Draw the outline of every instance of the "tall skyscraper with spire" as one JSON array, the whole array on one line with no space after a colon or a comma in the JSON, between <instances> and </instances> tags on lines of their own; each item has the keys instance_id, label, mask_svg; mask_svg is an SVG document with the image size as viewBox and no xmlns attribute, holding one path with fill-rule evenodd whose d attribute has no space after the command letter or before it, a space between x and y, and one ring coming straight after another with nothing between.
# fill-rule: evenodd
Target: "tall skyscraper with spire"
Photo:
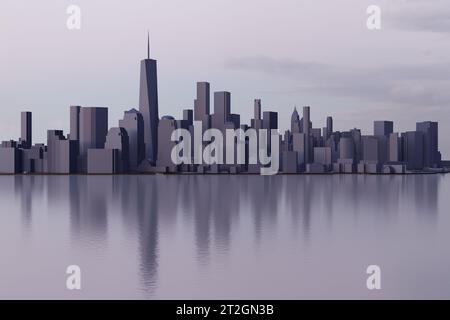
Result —
<instances>
[{"instance_id":1,"label":"tall skyscraper with spire","mask_svg":"<svg viewBox=\"0 0 450 320\"><path fill-rule=\"evenodd\" d=\"M141 60L140 81L139 110L143 117L144 127L145 158L149 160L153 163L156 163L157 157L157 135L159 119L158 108L157 72L157 61L150 58L150 49L149 36L148 34L147 53L147 59Z\"/></svg>"}]
</instances>

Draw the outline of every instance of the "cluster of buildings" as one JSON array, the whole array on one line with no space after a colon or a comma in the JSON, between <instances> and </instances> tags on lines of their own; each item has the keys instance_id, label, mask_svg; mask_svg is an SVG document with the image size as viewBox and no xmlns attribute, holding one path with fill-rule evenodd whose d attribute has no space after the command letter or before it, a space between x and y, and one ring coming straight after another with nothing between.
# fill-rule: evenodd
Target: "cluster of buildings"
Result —
<instances>
[{"instance_id":1,"label":"cluster of buildings","mask_svg":"<svg viewBox=\"0 0 450 320\"><path fill-rule=\"evenodd\" d=\"M393 130L394 126L392 121L374 121L373 135L362 135L361 130L356 128L342 132L333 130L333 117L327 117L325 128L313 128L310 119L310 107L304 107L302 120L295 109L292 115L290 131L286 131L284 138L284 150L282 154L282 172L293 173L305 171L309 173L322 173L326 172L343 173L393 173L397 174L411 172L436 171L441 167L441 155L438 149L438 123L429 121L416 123L416 130L399 133Z\"/></svg>"},{"instance_id":2,"label":"cluster of buildings","mask_svg":"<svg viewBox=\"0 0 450 320\"><path fill-rule=\"evenodd\" d=\"M254 115L250 124L242 124L239 114L231 113L231 94L227 92L213 92L213 112L211 112L211 102L210 83L198 82L194 108L183 110L183 119L178 120L170 116L159 117L157 85L157 62L151 58L148 51L148 58L141 61L139 110L133 109L125 112L117 127L108 128L108 108L70 106L70 132L66 135L60 130L47 130L47 144L32 144L32 112L21 112L21 136L18 140L2 141L0 148L0 173L35 173L68 174L76 173L103 174L146 172L176 173L180 172L205 173L259 173L261 164L187 164L175 165L172 160L171 153L176 143L171 138L174 129L185 129L194 133L194 123L201 123L202 132L212 128L222 131L230 129L278 130L278 113L269 111L262 111L261 100L254 100ZM441 155L438 149L438 123L429 121L417 123L415 130L401 133L394 131L393 121L375 121L373 135L362 135L361 130L356 128L343 132L333 130L333 117L328 117L323 128L314 128L310 118L310 107L303 107L301 118L296 108L291 115L291 128L278 136L279 141L279 171L283 173L399 173L433 171L441 168ZM270 138L268 152L276 152L270 149ZM204 147L209 143L203 141Z\"/></svg>"}]
</instances>

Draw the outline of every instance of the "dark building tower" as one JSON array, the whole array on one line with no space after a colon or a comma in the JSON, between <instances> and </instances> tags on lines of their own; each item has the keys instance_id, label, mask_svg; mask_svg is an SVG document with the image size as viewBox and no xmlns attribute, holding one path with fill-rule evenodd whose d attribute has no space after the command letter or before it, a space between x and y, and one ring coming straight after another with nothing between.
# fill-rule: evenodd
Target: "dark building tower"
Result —
<instances>
[{"instance_id":1,"label":"dark building tower","mask_svg":"<svg viewBox=\"0 0 450 320\"><path fill-rule=\"evenodd\" d=\"M73 154L73 158L78 159L79 153L80 128L80 114L81 106L70 106L70 132L68 136L68 139L73 142L73 146L72 146L74 149ZM77 161L76 159L73 169L74 172L76 172L80 169L78 166L78 160Z\"/></svg>"},{"instance_id":2,"label":"dark building tower","mask_svg":"<svg viewBox=\"0 0 450 320\"><path fill-rule=\"evenodd\" d=\"M210 84L207 82L198 82L197 85L197 95L196 99L194 103L194 113L195 121L204 121L206 118L210 113Z\"/></svg>"},{"instance_id":3,"label":"dark building tower","mask_svg":"<svg viewBox=\"0 0 450 320\"><path fill-rule=\"evenodd\" d=\"M277 112L266 111L268 112L263 112L263 128L269 130L274 129L278 129L278 116Z\"/></svg>"},{"instance_id":4,"label":"dark building tower","mask_svg":"<svg viewBox=\"0 0 450 320\"><path fill-rule=\"evenodd\" d=\"M173 117L169 116L163 116L159 124L159 129L158 127L159 132L158 137L159 141L158 148L159 148L157 164L158 167L170 167L173 169L175 168L175 164L172 162L171 153L176 144L176 143L171 140L171 136L173 131L177 129L177 121Z\"/></svg>"},{"instance_id":5,"label":"dark building tower","mask_svg":"<svg viewBox=\"0 0 450 320\"><path fill-rule=\"evenodd\" d=\"M271 131L272 129L277 130L278 128L278 116L277 112L265 111L267 112L263 112L263 123L262 128L267 130L267 150L268 150L270 154L271 152L272 139L274 139L274 137L272 137Z\"/></svg>"},{"instance_id":6,"label":"dark building tower","mask_svg":"<svg viewBox=\"0 0 450 320\"><path fill-rule=\"evenodd\" d=\"M421 131L424 135L424 156L423 158L425 167L440 167L440 154L438 150L438 122L425 121L427 122L421 122L416 124L416 131Z\"/></svg>"},{"instance_id":7,"label":"dark building tower","mask_svg":"<svg viewBox=\"0 0 450 320\"><path fill-rule=\"evenodd\" d=\"M70 140L79 140L80 122L80 113L81 107L79 106L70 106L70 132L69 136Z\"/></svg>"},{"instance_id":8,"label":"dark building tower","mask_svg":"<svg viewBox=\"0 0 450 320\"><path fill-rule=\"evenodd\" d=\"M26 149L31 148L32 142L32 113L30 112L22 112L21 115L21 142L22 148Z\"/></svg>"},{"instance_id":9,"label":"dark building tower","mask_svg":"<svg viewBox=\"0 0 450 320\"><path fill-rule=\"evenodd\" d=\"M117 158L114 162L114 171L118 173L123 173L128 172L129 166L129 138L127 132L124 128L119 128L111 128L108 132L106 139L105 145L105 149L117 150Z\"/></svg>"},{"instance_id":10,"label":"dark building tower","mask_svg":"<svg viewBox=\"0 0 450 320\"><path fill-rule=\"evenodd\" d=\"M304 108L303 106L303 121L302 125L303 129L303 133L305 134L305 148L304 146L305 152L304 154L305 158L305 163L310 163L312 160L312 146L310 137L311 131L310 111L310 107L309 106L305 106Z\"/></svg>"},{"instance_id":11,"label":"dark building tower","mask_svg":"<svg viewBox=\"0 0 450 320\"><path fill-rule=\"evenodd\" d=\"M254 102L254 119L260 120L261 118L261 99L255 99Z\"/></svg>"},{"instance_id":12,"label":"dark building tower","mask_svg":"<svg viewBox=\"0 0 450 320\"><path fill-rule=\"evenodd\" d=\"M309 106L305 106L304 108L303 106L303 133L306 133L304 134L309 135L311 130L310 111L310 107Z\"/></svg>"},{"instance_id":13,"label":"dark building tower","mask_svg":"<svg viewBox=\"0 0 450 320\"><path fill-rule=\"evenodd\" d=\"M134 109L125 112L124 115L123 120L119 120L119 127L124 128L128 134L129 144L129 167L131 171L136 171L139 165L144 158L144 126L142 114L138 111Z\"/></svg>"},{"instance_id":14,"label":"dark building tower","mask_svg":"<svg viewBox=\"0 0 450 320\"><path fill-rule=\"evenodd\" d=\"M391 133L389 137L388 146L388 155L387 160L391 162L397 162L402 160L402 149L401 151L402 144L402 140L398 133Z\"/></svg>"},{"instance_id":15,"label":"dark building tower","mask_svg":"<svg viewBox=\"0 0 450 320\"><path fill-rule=\"evenodd\" d=\"M108 108L92 107L85 107L80 109L80 138L79 147L80 165L79 169L83 172L87 172L87 157L88 149L96 149L103 148L104 146L108 129Z\"/></svg>"},{"instance_id":16,"label":"dark building tower","mask_svg":"<svg viewBox=\"0 0 450 320\"><path fill-rule=\"evenodd\" d=\"M77 150L76 145L76 141L66 139L63 134L63 130L47 130L47 151L46 153L47 171L49 173L66 174L74 173L76 170L76 152Z\"/></svg>"},{"instance_id":17,"label":"dark building tower","mask_svg":"<svg viewBox=\"0 0 450 320\"><path fill-rule=\"evenodd\" d=\"M403 145L403 149L402 151L404 160L407 164L407 170L419 170L423 169L424 165L423 156L424 148L423 150L424 142L424 136L423 132L417 131L411 131L402 133Z\"/></svg>"},{"instance_id":18,"label":"dark building tower","mask_svg":"<svg viewBox=\"0 0 450 320\"><path fill-rule=\"evenodd\" d=\"M355 146L355 159L358 163L362 158L362 145L361 130L356 128L350 130L350 133L353 139Z\"/></svg>"},{"instance_id":19,"label":"dark building tower","mask_svg":"<svg viewBox=\"0 0 450 320\"><path fill-rule=\"evenodd\" d=\"M384 136L388 137L392 132L393 134L393 122L391 121L374 121L374 135L377 136Z\"/></svg>"},{"instance_id":20,"label":"dark building tower","mask_svg":"<svg viewBox=\"0 0 450 320\"><path fill-rule=\"evenodd\" d=\"M186 121L187 125L189 126L193 125L193 110L191 109L186 109L184 110L183 111L183 120Z\"/></svg>"},{"instance_id":21,"label":"dark building tower","mask_svg":"<svg viewBox=\"0 0 450 320\"><path fill-rule=\"evenodd\" d=\"M214 92L214 108L213 125L214 127L222 130L227 122L230 121L231 105L231 96L230 92L223 91L221 92Z\"/></svg>"},{"instance_id":22,"label":"dark building tower","mask_svg":"<svg viewBox=\"0 0 450 320\"><path fill-rule=\"evenodd\" d=\"M261 109L261 99L255 99L254 102L254 119L251 119L251 126L252 128L257 130L262 128Z\"/></svg>"},{"instance_id":23,"label":"dark building tower","mask_svg":"<svg viewBox=\"0 0 450 320\"><path fill-rule=\"evenodd\" d=\"M300 133L300 118L299 116L296 108L295 107L291 117L291 132L292 134L296 133Z\"/></svg>"},{"instance_id":24,"label":"dark building tower","mask_svg":"<svg viewBox=\"0 0 450 320\"><path fill-rule=\"evenodd\" d=\"M157 60L150 59L149 40L148 38L147 59L141 60L140 82L139 110L143 116L144 126L145 158L149 159L151 163L155 163L157 158L157 135L159 118L158 111L157 75Z\"/></svg>"},{"instance_id":25,"label":"dark building tower","mask_svg":"<svg viewBox=\"0 0 450 320\"><path fill-rule=\"evenodd\" d=\"M328 139L333 133L333 120L331 116L328 116L326 122L326 130L325 139Z\"/></svg>"}]
</instances>

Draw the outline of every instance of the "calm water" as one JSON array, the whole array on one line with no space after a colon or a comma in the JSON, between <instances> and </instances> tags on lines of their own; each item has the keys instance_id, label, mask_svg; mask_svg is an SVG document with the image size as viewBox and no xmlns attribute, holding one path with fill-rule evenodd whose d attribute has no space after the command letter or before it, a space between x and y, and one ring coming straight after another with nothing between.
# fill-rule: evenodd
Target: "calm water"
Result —
<instances>
[{"instance_id":1,"label":"calm water","mask_svg":"<svg viewBox=\"0 0 450 320\"><path fill-rule=\"evenodd\" d=\"M333 176L61 176L0 176L0 298L113 298L162 299L231 298L235 299L372 298L450 298L450 175L372 176ZM366 289L366 267L373 263L382 268L382 290L375 292ZM77 292L66 290L66 266L78 264L82 271L82 290Z\"/></svg>"}]
</instances>

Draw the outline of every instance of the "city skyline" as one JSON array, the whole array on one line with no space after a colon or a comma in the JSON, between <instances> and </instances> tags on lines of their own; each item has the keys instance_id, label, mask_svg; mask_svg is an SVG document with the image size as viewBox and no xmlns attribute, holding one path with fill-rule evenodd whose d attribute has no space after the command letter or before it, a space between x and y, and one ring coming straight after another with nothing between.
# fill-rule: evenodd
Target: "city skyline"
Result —
<instances>
[{"instance_id":1,"label":"city skyline","mask_svg":"<svg viewBox=\"0 0 450 320\"><path fill-rule=\"evenodd\" d=\"M1 0L0 5L0 48L0 181L2 264L0 299L51 300L133 299L149 301L162 314L207 318L224 315L276 317L300 310L291 301L318 299L363 300L418 299L450 299L450 246L450 196L450 41L450 0L247 0L233 3L228 0L135 0L131 2L99 0L55 1Z\"/></svg>"},{"instance_id":2,"label":"city skyline","mask_svg":"<svg viewBox=\"0 0 450 320\"><path fill-rule=\"evenodd\" d=\"M2 71L0 103L4 107L0 123L0 140L20 135L20 127L16 124L18 111L27 110L34 113L34 136L36 142L46 142L46 128L68 129L66 106L77 105L109 106L110 126L117 125L111 120L121 117L123 109L131 107L138 109L138 89L136 75L140 66L134 62L142 58L146 50L142 42L150 29L153 55L159 62L159 102L169 114L182 117L178 110L192 106L191 96L197 80L209 79L214 88L233 92L233 104L243 120L250 121L253 112L248 107L255 97L262 97L265 106L282 114L291 113L294 105L313 105L312 121L321 121L329 114L334 115L336 130L345 130L355 123L366 132L372 132L372 118L388 118L394 120L399 131L406 131L412 123L428 117L438 119L450 117L450 102L446 88L449 82L450 46L444 39L447 31L438 23L448 12L449 7L441 0L430 2L419 0L382 0L383 22L381 30L371 31L366 28L366 8L374 2L366 0L346 0L346 6L331 1L283 0L279 2L250 0L231 8L227 1L217 0L212 4L204 0L188 4L180 0L169 3L158 0L136 0L131 4L81 0L76 3L82 8L82 25L80 30L71 31L66 28L66 3L32 3L23 0L11 1L2 2L2 20L5 27L0 32L5 40L0 65ZM450 157L450 124L441 123L442 152L446 159ZM290 126L288 117L280 117L282 128ZM31 36L36 31L39 36Z\"/></svg>"},{"instance_id":3,"label":"city skyline","mask_svg":"<svg viewBox=\"0 0 450 320\"><path fill-rule=\"evenodd\" d=\"M227 91L213 91L213 112L211 112L210 83L197 81L197 92L192 108L183 109L183 118L178 120L168 114L159 118L157 61L150 58L150 38L147 34L147 57L140 61L139 111L132 108L125 111L123 119L118 122L119 127L108 127L108 107L92 107L70 106L70 132L66 137L61 129L47 131L47 144L32 144L32 113L28 111L21 112L21 137L17 140L3 141L0 150L0 173L85 173L92 174L141 173L261 173L269 166L275 168L272 173L376 173L444 172L443 164L438 141L438 123L429 120L417 122L415 130L404 132L394 131L394 122L387 120L374 120L373 135L364 135L356 126L346 131L333 130L333 116L327 116L324 127L314 127L311 119L309 106L304 106L301 119L296 106L292 112L290 129L280 131L277 111L263 111L261 98L254 98L254 117L249 124L241 123L240 114L232 113L231 93ZM182 161L174 161L174 149L178 154L182 151ZM196 146L196 139L190 135L203 135L203 140ZM182 132L188 135L174 140ZM205 162L205 155L208 151L206 158L214 160ZM227 136L230 130L235 136ZM240 154L241 160L235 157Z\"/></svg>"}]
</instances>

